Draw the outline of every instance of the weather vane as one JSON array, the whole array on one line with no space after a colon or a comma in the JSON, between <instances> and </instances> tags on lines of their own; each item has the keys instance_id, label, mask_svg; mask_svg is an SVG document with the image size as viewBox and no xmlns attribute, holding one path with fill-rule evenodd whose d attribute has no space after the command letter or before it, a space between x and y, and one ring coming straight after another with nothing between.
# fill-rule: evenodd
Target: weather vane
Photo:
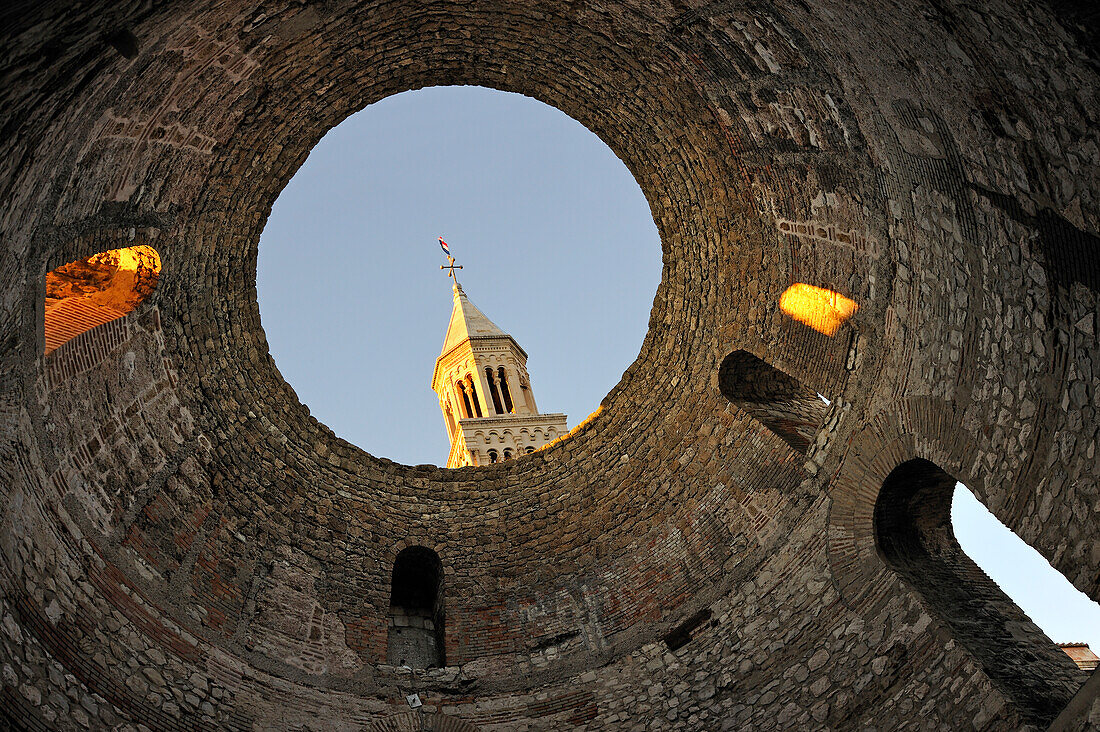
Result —
<instances>
[{"instance_id":1,"label":"weather vane","mask_svg":"<svg viewBox=\"0 0 1100 732\"><path fill-rule=\"evenodd\" d=\"M458 283L459 285L455 271L455 270L464 268L460 265L455 265L455 259L451 254L448 244L440 236L438 240L443 250L448 258L448 265L440 265L441 270L448 269L448 277L453 278L457 287Z\"/></svg>"}]
</instances>

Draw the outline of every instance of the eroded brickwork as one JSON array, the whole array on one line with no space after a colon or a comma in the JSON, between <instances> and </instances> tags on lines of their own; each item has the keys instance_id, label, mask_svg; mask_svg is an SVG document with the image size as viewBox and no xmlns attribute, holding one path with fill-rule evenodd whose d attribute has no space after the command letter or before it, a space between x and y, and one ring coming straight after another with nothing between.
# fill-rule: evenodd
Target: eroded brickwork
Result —
<instances>
[{"instance_id":1,"label":"eroded brickwork","mask_svg":"<svg viewBox=\"0 0 1100 732\"><path fill-rule=\"evenodd\" d=\"M1039 2L958 2L544 3L112 3L84 1L29 6L6 22L0 97L0 641L0 716L18 728L497 730L1015 729L1046 724L1050 714L986 672L981 656L954 637L950 620L876 551L873 512L884 480L901 463L921 457L971 487L991 510L1092 598L1100 600L1097 233L1100 229L1100 135L1096 70L1059 14ZM529 94L563 110L600 135L628 165L649 200L662 240L665 268L641 352L590 423L548 449L504 464L455 470L397 465L344 442L310 417L269 358L255 300L256 244L271 203L318 139L344 117L387 95L429 84L477 84ZM44 273L100 251L141 243L155 247L163 264L156 288L134 311L43 356ZM392 565L409 546L430 548L444 566L446 667L416 671L386 664ZM742 349L830 399L806 451L795 449L721 393L718 365ZM796 282L843 293L860 308L831 338L783 315L777 300ZM1000 650L1009 667L1050 649L1030 629ZM1091 685L1066 708L1078 722L1095 716ZM1070 670L1050 698L1085 680ZM411 712L405 696L417 692L425 705Z\"/></svg>"}]
</instances>

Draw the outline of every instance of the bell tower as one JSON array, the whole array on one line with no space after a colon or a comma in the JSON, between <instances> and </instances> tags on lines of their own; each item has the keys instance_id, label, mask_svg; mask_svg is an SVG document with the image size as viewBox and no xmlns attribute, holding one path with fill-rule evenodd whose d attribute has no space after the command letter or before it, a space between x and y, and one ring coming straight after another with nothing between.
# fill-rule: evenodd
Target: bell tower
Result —
<instances>
[{"instance_id":1,"label":"bell tower","mask_svg":"<svg viewBox=\"0 0 1100 732\"><path fill-rule=\"evenodd\" d=\"M454 304L442 351L435 365L432 387L439 397L451 445L447 468L495 463L529 453L567 433L566 414L539 414L526 368L527 354L512 337L504 332L472 304L456 279L453 286Z\"/></svg>"}]
</instances>

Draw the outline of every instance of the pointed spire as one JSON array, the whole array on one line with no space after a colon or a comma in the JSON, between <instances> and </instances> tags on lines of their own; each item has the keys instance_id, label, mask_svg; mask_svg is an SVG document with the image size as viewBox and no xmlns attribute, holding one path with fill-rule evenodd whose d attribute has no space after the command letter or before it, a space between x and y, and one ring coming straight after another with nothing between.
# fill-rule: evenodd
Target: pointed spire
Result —
<instances>
[{"instance_id":1,"label":"pointed spire","mask_svg":"<svg viewBox=\"0 0 1100 732\"><path fill-rule=\"evenodd\" d=\"M453 286L454 304L450 321L441 353L446 353L467 339L473 337L509 337L471 302L459 284L455 282Z\"/></svg>"}]
</instances>

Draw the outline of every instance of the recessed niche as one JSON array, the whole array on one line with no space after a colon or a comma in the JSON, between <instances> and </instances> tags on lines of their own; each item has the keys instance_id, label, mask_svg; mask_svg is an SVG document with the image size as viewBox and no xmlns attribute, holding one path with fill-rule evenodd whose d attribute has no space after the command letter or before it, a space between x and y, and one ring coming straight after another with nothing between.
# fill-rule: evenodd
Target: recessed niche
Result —
<instances>
[{"instance_id":1,"label":"recessed niche","mask_svg":"<svg viewBox=\"0 0 1100 732\"><path fill-rule=\"evenodd\" d=\"M808 450L823 422L830 401L789 374L776 368L760 358L742 349L731 353L724 359L719 369L719 387L723 395L733 404L746 412L773 433L795 451L804 453Z\"/></svg>"},{"instance_id":2,"label":"recessed niche","mask_svg":"<svg viewBox=\"0 0 1100 732\"><path fill-rule=\"evenodd\" d=\"M445 651L444 573L441 561L435 552L421 545L403 549L397 556L393 566L391 578L391 596L388 623L387 660L389 664L414 668L430 668L445 665Z\"/></svg>"}]
</instances>

